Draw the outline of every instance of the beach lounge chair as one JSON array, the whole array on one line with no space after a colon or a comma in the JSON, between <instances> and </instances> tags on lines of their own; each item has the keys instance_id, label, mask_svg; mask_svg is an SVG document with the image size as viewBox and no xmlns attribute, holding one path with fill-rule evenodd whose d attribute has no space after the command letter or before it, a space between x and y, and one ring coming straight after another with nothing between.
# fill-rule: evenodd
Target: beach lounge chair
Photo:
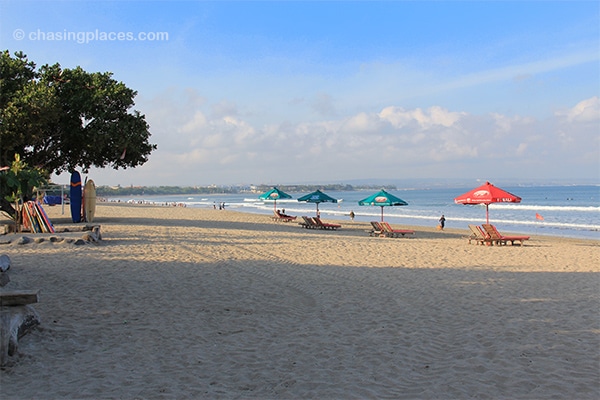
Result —
<instances>
[{"instance_id":1,"label":"beach lounge chair","mask_svg":"<svg viewBox=\"0 0 600 400\"><path fill-rule=\"evenodd\" d=\"M318 228L318 226L311 217L303 216L302 215L303 222L298 223L304 228L309 229L314 229Z\"/></svg>"},{"instance_id":2,"label":"beach lounge chair","mask_svg":"<svg viewBox=\"0 0 600 400\"><path fill-rule=\"evenodd\" d=\"M368 231L370 236L377 236L381 237L385 236L385 232L383 228L381 226L379 222L375 221L372 221L370 222L373 228L369 231Z\"/></svg>"},{"instance_id":3,"label":"beach lounge chair","mask_svg":"<svg viewBox=\"0 0 600 400\"><path fill-rule=\"evenodd\" d=\"M482 245L485 243L489 245L491 244L491 238L482 231L482 228L476 225L468 225L470 230L471 230L471 234L468 238L469 244L471 244L471 241L475 241L477 245L481 244Z\"/></svg>"},{"instance_id":4,"label":"beach lounge chair","mask_svg":"<svg viewBox=\"0 0 600 400\"><path fill-rule=\"evenodd\" d=\"M328 229L335 230L342 227L340 226L342 225L336 224L326 223L322 221L321 220L319 217L314 217L313 220L320 229Z\"/></svg>"},{"instance_id":5,"label":"beach lounge chair","mask_svg":"<svg viewBox=\"0 0 600 400\"><path fill-rule=\"evenodd\" d=\"M530 236L506 236L499 233L495 226L488 224L483 224L482 226L485 233L489 236L491 240L495 242L499 245L506 245L509 240L514 247L516 241L518 241L522 247L525 240L529 240Z\"/></svg>"},{"instance_id":6,"label":"beach lounge chair","mask_svg":"<svg viewBox=\"0 0 600 400\"><path fill-rule=\"evenodd\" d=\"M297 217L295 216L291 216L283 214L278 211L274 211L274 215L272 218L274 221L279 222L289 222L295 220L296 220Z\"/></svg>"},{"instance_id":7,"label":"beach lounge chair","mask_svg":"<svg viewBox=\"0 0 600 400\"><path fill-rule=\"evenodd\" d=\"M395 229L390 226L389 223L385 222L381 222L380 225L388 237L403 237L406 235L410 234L414 234L415 232L411 230Z\"/></svg>"}]
</instances>

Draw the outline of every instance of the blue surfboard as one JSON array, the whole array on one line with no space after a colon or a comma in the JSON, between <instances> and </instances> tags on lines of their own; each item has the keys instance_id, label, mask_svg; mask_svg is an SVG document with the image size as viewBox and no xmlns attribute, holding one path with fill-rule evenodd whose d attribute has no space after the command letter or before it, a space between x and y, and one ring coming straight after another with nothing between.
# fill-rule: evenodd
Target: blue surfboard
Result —
<instances>
[{"instance_id":1,"label":"blue surfboard","mask_svg":"<svg viewBox=\"0 0 600 400\"><path fill-rule=\"evenodd\" d=\"M72 221L77 223L81 222L82 214L82 186L81 177L78 171L74 171L71 176L70 185L70 206L72 218Z\"/></svg>"}]
</instances>

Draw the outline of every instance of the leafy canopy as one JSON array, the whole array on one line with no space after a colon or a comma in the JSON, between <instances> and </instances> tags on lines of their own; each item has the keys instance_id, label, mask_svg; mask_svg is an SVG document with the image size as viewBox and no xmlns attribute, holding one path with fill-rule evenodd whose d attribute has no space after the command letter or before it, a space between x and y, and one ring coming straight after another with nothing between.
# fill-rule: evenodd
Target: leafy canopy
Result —
<instances>
[{"instance_id":1,"label":"leafy canopy","mask_svg":"<svg viewBox=\"0 0 600 400\"><path fill-rule=\"evenodd\" d=\"M45 65L36 70L36 65L21 52L16 52L13 58L7 50L0 52L0 209L13 217L17 214L11 203L17 197L26 201L32 194L33 188L53 173L70 172L80 168L86 173L91 167L129 168L143 165L157 145L149 143L150 131L144 115L132 109L136 92L113 79L111 73L88 73L81 68L63 69L59 64Z\"/></svg>"},{"instance_id":2,"label":"leafy canopy","mask_svg":"<svg viewBox=\"0 0 600 400\"><path fill-rule=\"evenodd\" d=\"M149 143L150 132L144 116L135 110L131 111L137 92L114 80L111 73L88 73L81 68L63 69L59 64L45 65L36 70L36 65L20 52L16 52L13 58L7 50L0 53L0 166L8 166L17 153L26 164L45 170L47 174L69 172L79 168L86 172L92 167L128 168L143 165L157 145Z\"/></svg>"}]
</instances>

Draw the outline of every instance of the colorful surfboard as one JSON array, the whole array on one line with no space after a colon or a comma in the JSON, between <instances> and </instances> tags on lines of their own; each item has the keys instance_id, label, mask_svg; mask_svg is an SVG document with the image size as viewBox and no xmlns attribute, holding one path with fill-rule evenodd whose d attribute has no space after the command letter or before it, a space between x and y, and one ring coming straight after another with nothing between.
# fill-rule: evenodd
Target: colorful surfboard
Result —
<instances>
[{"instance_id":1,"label":"colorful surfboard","mask_svg":"<svg viewBox=\"0 0 600 400\"><path fill-rule=\"evenodd\" d=\"M32 215L38 230L36 230L36 232L43 233L50 233L49 229L46 225L37 207L37 206L36 202L30 201L28 204L31 214Z\"/></svg>"},{"instance_id":2,"label":"colorful surfboard","mask_svg":"<svg viewBox=\"0 0 600 400\"><path fill-rule=\"evenodd\" d=\"M96 188L93 180L89 179L86 183L84 189L84 197L83 201L85 222L93 222L95 214L96 204Z\"/></svg>"},{"instance_id":3,"label":"colorful surfboard","mask_svg":"<svg viewBox=\"0 0 600 400\"><path fill-rule=\"evenodd\" d=\"M31 232L34 233L54 233L55 230L47 215L38 201L29 201L24 203L22 208L23 216L23 226Z\"/></svg>"},{"instance_id":4,"label":"colorful surfboard","mask_svg":"<svg viewBox=\"0 0 600 400\"><path fill-rule=\"evenodd\" d=\"M36 202L36 206L41 217L48 230L48 232L52 233L56 233L52 223L46 213L42 206L39 202Z\"/></svg>"},{"instance_id":5,"label":"colorful surfboard","mask_svg":"<svg viewBox=\"0 0 600 400\"><path fill-rule=\"evenodd\" d=\"M82 186L81 177L78 171L74 171L71 176L70 185L70 207L71 211L72 221L77 223L81 222L82 210Z\"/></svg>"},{"instance_id":6,"label":"colorful surfboard","mask_svg":"<svg viewBox=\"0 0 600 400\"><path fill-rule=\"evenodd\" d=\"M22 209L23 217L23 224L24 228L29 230L33 233L35 233L39 231L39 227L36 223L36 221L31 213L31 210L29 206L29 202L25 202L23 205Z\"/></svg>"}]
</instances>

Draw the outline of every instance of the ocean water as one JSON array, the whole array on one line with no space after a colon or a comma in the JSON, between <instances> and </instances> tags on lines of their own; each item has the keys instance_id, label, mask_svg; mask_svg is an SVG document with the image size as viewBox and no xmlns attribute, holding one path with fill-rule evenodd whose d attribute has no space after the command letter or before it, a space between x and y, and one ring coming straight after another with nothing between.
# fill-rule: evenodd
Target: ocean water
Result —
<instances>
[{"instance_id":1,"label":"ocean water","mask_svg":"<svg viewBox=\"0 0 600 400\"><path fill-rule=\"evenodd\" d=\"M495 225L502 232L595 239L600 240L600 186L523 186L502 188L522 198L522 202L517 204L508 203L490 204L489 209L490 223ZM485 205L459 205L454 203L454 198L472 189L472 187L460 188L402 189L388 191L408 202L408 206L383 207L384 219L394 226L410 225L435 227L441 215L445 215L447 228L456 228L467 229L467 224L481 224L486 222ZM273 211L273 201L258 200L259 192L222 195L184 195L110 198L109 201L134 202L143 202L159 204L183 204L188 207L218 208L220 203L224 203L227 209L270 215ZM377 191L325 191L329 195L337 199L339 203L320 203L319 207L321 218L348 222L350 210L355 213L355 220L367 222L381 219L381 207L373 206L359 206L357 202L376 192ZM286 214L315 216L316 212L316 204L299 202L295 199L307 193L289 193L294 198L277 201L277 209L285 209ZM538 213L544 220L536 218Z\"/></svg>"}]
</instances>

